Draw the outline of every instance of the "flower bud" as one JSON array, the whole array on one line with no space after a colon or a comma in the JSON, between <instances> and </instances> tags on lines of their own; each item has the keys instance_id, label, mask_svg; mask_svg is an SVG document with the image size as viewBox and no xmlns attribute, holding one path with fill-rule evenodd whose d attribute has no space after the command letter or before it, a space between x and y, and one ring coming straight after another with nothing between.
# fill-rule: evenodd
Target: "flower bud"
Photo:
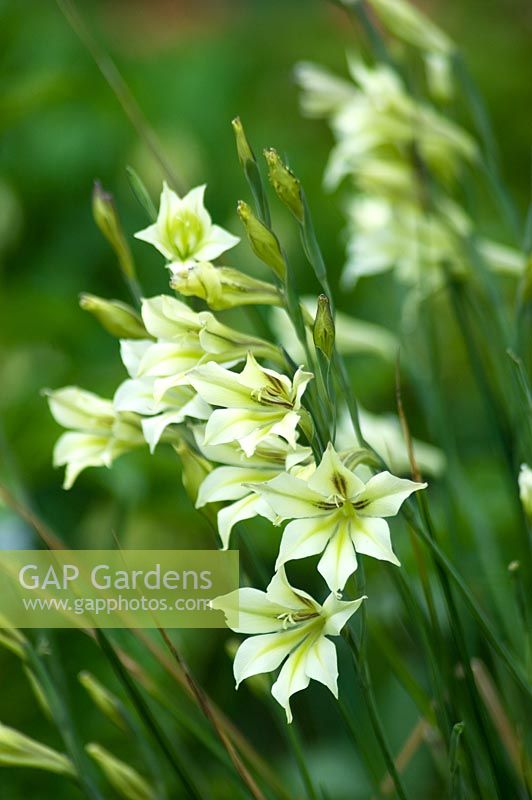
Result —
<instances>
[{"instance_id":1,"label":"flower bud","mask_svg":"<svg viewBox=\"0 0 532 800\"><path fill-rule=\"evenodd\" d=\"M58 774L75 777L76 773L73 765L69 759L64 755L23 734L16 730L0 723L0 765L41 769Z\"/></svg>"},{"instance_id":2,"label":"flower bud","mask_svg":"<svg viewBox=\"0 0 532 800\"><path fill-rule=\"evenodd\" d=\"M26 649L27 640L23 634L16 628L12 627L12 626L7 618L0 614L0 646L2 646L9 650L24 661L26 656L25 647Z\"/></svg>"},{"instance_id":3,"label":"flower bud","mask_svg":"<svg viewBox=\"0 0 532 800\"><path fill-rule=\"evenodd\" d=\"M238 156L241 165L245 172L250 163L255 163L255 157L247 139L242 123L239 117L236 117L231 123L234 131Z\"/></svg>"},{"instance_id":4,"label":"flower bud","mask_svg":"<svg viewBox=\"0 0 532 800\"><path fill-rule=\"evenodd\" d=\"M274 233L261 222L257 218L253 213L249 205L242 201L239 201L237 211L246 231L251 247L256 256L270 267L283 282L286 277L286 263L278 240Z\"/></svg>"},{"instance_id":5,"label":"flower bud","mask_svg":"<svg viewBox=\"0 0 532 800\"><path fill-rule=\"evenodd\" d=\"M204 480L212 470L212 465L206 458L192 448L181 436L178 443L174 444L174 449L181 459L182 467L182 481L185 489L191 501L195 504L197 499L199 489Z\"/></svg>"},{"instance_id":6,"label":"flower bud","mask_svg":"<svg viewBox=\"0 0 532 800\"><path fill-rule=\"evenodd\" d=\"M532 518L532 470L528 465L523 463L521 467L518 480L520 497L522 505L526 515Z\"/></svg>"},{"instance_id":7,"label":"flower bud","mask_svg":"<svg viewBox=\"0 0 532 800\"><path fill-rule=\"evenodd\" d=\"M315 346L322 351L329 361L333 354L335 338L335 326L328 297L322 293L318 298L318 305L313 328L313 337Z\"/></svg>"},{"instance_id":8,"label":"flower bud","mask_svg":"<svg viewBox=\"0 0 532 800\"><path fill-rule=\"evenodd\" d=\"M107 779L118 795L128 800L153 800L156 796L154 791L139 773L131 767L118 759L99 745L95 743L91 743L86 746L86 751L101 769Z\"/></svg>"},{"instance_id":9,"label":"flower bud","mask_svg":"<svg viewBox=\"0 0 532 800\"><path fill-rule=\"evenodd\" d=\"M203 299L212 310L222 310L244 305L281 305L281 298L278 290L274 285L251 277L237 270L227 267L216 267L208 262L201 262L194 266L173 275L170 282L171 287L176 291L185 296L194 296Z\"/></svg>"},{"instance_id":10,"label":"flower bud","mask_svg":"<svg viewBox=\"0 0 532 800\"><path fill-rule=\"evenodd\" d=\"M105 329L112 335L122 339L148 339L152 338L147 331L139 314L130 306L120 301L103 299L91 294L83 293L80 297L79 302L82 309L88 311L94 315Z\"/></svg>"},{"instance_id":11,"label":"flower bud","mask_svg":"<svg viewBox=\"0 0 532 800\"><path fill-rule=\"evenodd\" d=\"M113 249L118 259L122 271L127 278L135 279L135 268L132 255L115 208L112 195L104 190L97 180L94 185L92 200L93 217L98 227Z\"/></svg>"},{"instance_id":12,"label":"flower bud","mask_svg":"<svg viewBox=\"0 0 532 800\"><path fill-rule=\"evenodd\" d=\"M38 705L46 717L51 721L53 720L53 716L51 708L42 686L35 674L27 665L23 665L23 671L29 683L35 697Z\"/></svg>"},{"instance_id":13,"label":"flower bud","mask_svg":"<svg viewBox=\"0 0 532 800\"><path fill-rule=\"evenodd\" d=\"M264 151L264 155L268 166L268 172L270 181L278 197L289 209L299 222L303 222L304 214L300 182L290 169L283 163L275 149L269 148Z\"/></svg>"},{"instance_id":14,"label":"flower bud","mask_svg":"<svg viewBox=\"0 0 532 800\"><path fill-rule=\"evenodd\" d=\"M195 507L198 496L200 487L207 476L213 469L213 465L202 455L188 444L184 439L180 437L178 443L173 444L174 448L180 459L182 472L181 473L182 482L186 492ZM209 503L199 510L212 526L216 529L218 512L222 507L222 503Z\"/></svg>"},{"instance_id":15,"label":"flower bud","mask_svg":"<svg viewBox=\"0 0 532 800\"><path fill-rule=\"evenodd\" d=\"M80 683L85 689L99 710L118 727L123 730L126 728L122 705L118 698L99 682L92 674L87 671L83 671L78 674L78 679Z\"/></svg>"}]
</instances>

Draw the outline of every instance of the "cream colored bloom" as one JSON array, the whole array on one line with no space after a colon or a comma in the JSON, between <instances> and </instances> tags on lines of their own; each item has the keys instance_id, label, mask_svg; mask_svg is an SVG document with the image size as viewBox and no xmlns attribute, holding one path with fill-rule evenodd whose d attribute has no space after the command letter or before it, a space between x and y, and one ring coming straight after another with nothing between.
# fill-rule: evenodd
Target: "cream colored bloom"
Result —
<instances>
[{"instance_id":1,"label":"cream colored bloom","mask_svg":"<svg viewBox=\"0 0 532 800\"><path fill-rule=\"evenodd\" d=\"M187 383L186 375L193 368L206 361L214 361L231 366L245 359L250 350L261 356L284 363L284 358L278 348L263 340L239 332L221 323L209 311L195 313L179 300L165 295L142 300L142 318L147 331L156 340L122 340L121 345L122 359L131 377L118 388L113 401L117 411L133 411L143 416L142 427L152 452L168 425L183 422L186 416L206 420L211 409Z\"/></svg>"},{"instance_id":2,"label":"cream colored bloom","mask_svg":"<svg viewBox=\"0 0 532 800\"><path fill-rule=\"evenodd\" d=\"M103 466L110 467L113 461L122 454L144 444L140 421L136 414L123 414L114 409L112 401L104 399L90 392L74 387L65 387L47 394L49 406L54 419L61 425L69 430L60 437L55 446L53 458L54 466L66 466L64 488L69 490L82 470L92 466Z\"/></svg>"},{"instance_id":3,"label":"cream colored bloom","mask_svg":"<svg viewBox=\"0 0 532 800\"><path fill-rule=\"evenodd\" d=\"M296 445L296 430L305 412L301 407L301 398L309 381L313 376L299 368L292 381L286 376L258 364L253 355L249 352L244 370L238 374L211 362L197 368L189 373L188 380L202 398L213 406L221 407L211 413L205 432L205 444L222 444L238 440L247 457L253 455L257 446L272 433L281 436L295 449Z\"/></svg>"},{"instance_id":4,"label":"cream colored bloom","mask_svg":"<svg viewBox=\"0 0 532 800\"><path fill-rule=\"evenodd\" d=\"M264 499L255 493L247 484L267 481L286 470L298 475L312 462L310 448L297 445L294 451L286 441L277 436L269 436L259 443L253 455L248 458L237 442L223 445L204 445L204 429L198 427L195 431L198 446L204 456L210 461L222 464L211 471L201 484L195 506L201 508L209 503L223 501L233 501L219 511L217 516L218 530L224 550L228 548L232 530L236 523L260 515L274 520L275 516Z\"/></svg>"},{"instance_id":5,"label":"cream colored bloom","mask_svg":"<svg viewBox=\"0 0 532 800\"><path fill-rule=\"evenodd\" d=\"M375 475L365 483L343 464L333 446L329 444L316 471L305 482L285 472L267 483L252 485L253 489L264 498L276 514L279 522L291 519L283 534L276 569L289 561L323 553L317 568L333 592L340 592L351 574L357 569L357 552L398 565L399 561L392 550L388 524L384 518L397 514L403 502L412 492L425 488L426 484L399 478L386 471Z\"/></svg>"},{"instance_id":6,"label":"cream colored bloom","mask_svg":"<svg viewBox=\"0 0 532 800\"><path fill-rule=\"evenodd\" d=\"M301 65L296 73L303 91L301 102L304 110L310 110L313 116L323 116L328 119L336 139L336 144L331 154L325 177L326 186L333 189L346 176L353 177L357 183L359 171L367 174L368 162L378 166L381 182L387 174L386 166L406 165L410 176L409 180L408 197L417 191L419 179L412 157L413 148L417 151L431 172L446 182L456 179L464 162L470 162L477 157L477 146L467 132L426 103L418 102L409 96L400 78L390 67L383 65L369 67L358 60L349 59L349 68L354 84L342 83L342 91L337 92L334 104L327 105L325 85L332 77L317 65ZM393 181L393 190L397 191L397 175L394 169L389 169L389 176Z\"/></svg>"},{"instance_id":7,"label":"cream colored bloom","mask_svg":"<svg viewBox=\"0 0 532 800\"><path fill-rule=\"evenodd\" d=\"M383 196L366 194L354 197L347 207L349 220L347 258L342 277L345 287L352 287L360 277L374 275L394 268L398 280L409 285L417 284L420 279L427 280L432 288L441 284L444 278L443 264L457 275L464 275L470 259L468 239L474 230L472 222L459 206L448 199L441 200L430 212L422 211L415 201L391 200ZM523 273L525 261L523 255L509 247L479 237L475 244L479 257L492 272L516 277Z\"/></svg>"},{"instance_id":8,"label":"cream colored bloom","mask_svg":"<svg viewBox=\"0 0 532 800\"><path fill-rule=\"evenodd\" d=\"M337 699L338 695L337 679L338 673L336 649L329 636L338 636L349 619L357 610L365 598L344 602L340 601L331 593L322 606L305 592L292 587L288 582L282 566L264 592L251 588L244 588L212 600L212 607L224 611L230 626L237 632L257 635L244 640L238 649L234 662L234 673L237 686L246 678L275 670L283 664L277 679L272 687L272 695L285 710L288 722L292 721L290 699L293 694L307 688L311 680L316 680L328 688ZM239 625L232 626L235 615Z\"/></svg>"},{"instance_id":9,"label":"cream colored bloom","mask_svg":"<svg viewBox=\"0 0 532 800\"><path fill-rule=\"evenodd\" d=\"M204 205L205 185L194 188L181 198L164 183L160 201L158 216L155 223L136 233L135 237L151 244L169 260L168 268L174 273L178 272L199 261L211 261L227 250L235 246L240 240L219 226L212 224L211 218Z\"/></svg>"},{"instance_id":10,"label":"cream colored bloom","mask_svg":"<svg viewBox=\"0 0 532 800\"><path fill-rule=\"evenodd\" d=\"M114 395L113 404L116 412L133 412L140 416L143 435L152 453L167 427L173 424L183 423L186 418L207 419L210 413L210 408L188 385L173 385L175 374L179 377L198 362L202 355L202 350L191 345L188 340L181 342L181 349L176 345L161 347L151 342L126 340L121 341L122 359L131 377L121 384ZM170 377L169 385L163 384Z\"/></svg>"},{"instance_id":11,"label":"cream colored bloom","mask_svg":"<svg viewBox=\"0 0 532 800\"><path fill-rule=\"evenodd\" d=\"M180 271L172 276L171 287L177 292L185 296L192 296L202 298L213 310L221 310L246 305L282 305L282 298L280 292L273 284L254 278L230 267L216 267L212 264L207 262L201 262L184 271Z\"/></svg>"},{"instance_id":12,"label":"cream colored bloom","mask_svg":"<svg viewBox=\"0 0 532 800\"><path fill-rule=\"evenodd\" d=\"M525 513L532 518L532 469L527 464L523 463L521 466L518 481L520 497Z\"/></svg>"}]
</instances>

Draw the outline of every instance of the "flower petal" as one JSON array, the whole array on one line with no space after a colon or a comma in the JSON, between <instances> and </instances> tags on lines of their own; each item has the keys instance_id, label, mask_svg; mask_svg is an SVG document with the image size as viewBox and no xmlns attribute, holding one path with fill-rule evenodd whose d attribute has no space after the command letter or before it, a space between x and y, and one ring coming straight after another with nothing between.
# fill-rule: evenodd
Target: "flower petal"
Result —
<instances>
[{"instance_id":1,"label":"flower petal","mask_svg":"<svg viewBox=\"0 0 532 800\"><path fill-rule=\"evenodd\" d=\"M305 637L307 632L304 626L288 630L255 636L247 639L241 644L236 654L233 667L237 688L242 681L253 675L275 670L290 653Z\"/></svg>"},{"instance_id":2,"label":"flower petal","mask_svg":"<svg viewBox=\"0 0 532 800\"><path fill-rule=\"evenodd\" d=\"M164 408L163 404L156 402L154 398L154 378L148 378L127 379L116 390L113 402L116 411L127 411L134 412L145 415L152 415L161 412Z\"/></svg>"},{"instance_id":3,"label":"flower petal","mask_svg":"<svg viewBox=\"0 0 532 800\"><path fill-rule=\"evenodd\" d=\"M214 362L210 362L196 368L189 376L190 382L203 399L212 405L234 409L256 409L261 407L251 396L249 389L241 383L239 375L224 368Z\"/></svg>"},{"instance_id":4,"label":"flower petal","mask_svg":"<svg viewBox=\"0 0 532 800\"><path fill-rule=\"evenodd\" d=\"M65 428L73 428L93 432L105 431L114 422L114 412L111 400L104 399L93 393L73 386L69 386L48 393L48 401L51 413L56 421Z\"/></svg>"},{"instance_id":5,"label":"flower petal","mask_svg":"<svg viewBox=\"0 0 532 800\"><path fill-rule=\"evenodd\" d=\"M351 538L354 546L357 552L363 554L382 560L388 561L400 567L400 563L394 553L391 546L390 531L387 522L382 518L359 517L350 520Z\"/></svg>"},{"instance_id":6,"label":"flower petal","mask_svg":"<svg viewBox=\"0 0 532 800\"><path fill-rule=\"evenodd\" d=\"M396 515L405 499L414 492L426 488L427 484L415 482L397 477L385 470L371 478L367 483L364 489L353 498L353 502L359 514L372 517L383 517Z\"/></svg>"},{"instance_id":7,"label":"flower petal","mask_svg":"<svg viewBox=\"0 0 532 800\"><path fill-rule=\"evenodd\" d=\"M226 616L228 626L237 633L254 634L270 633L283 630L284 622L280 617L286 611L283 607L272 602L267 596L265 592L253 588L245 587L216 598L211 601L212 608L223 611Z\"/></svg>"},{"instance_id":8,"label":"flower petal","mask_svg":"<svg viewBox=\"0 0 532 800\"><path fill-rule=\"evenodd\" d=\"M321 495L309 489L305 482L287 473L281 473L280 475L268 482L251 487L257 492L264 496L267 502L281 519L295 519L327 516L336 510L336 505L327 503Z\"/></svg>"},{"instance_id":9,"label":"flower petal","mask_svg":"<svg viewBox=\"0 0 532 800\"><path fill-rule=\"evenodd\" d=\"M265 517L273 521L274 515L265 501L257 495L250 494L245 497L226 507L220 510L217 517L218 531L222 544L223 549L228 549L232 529L237 522L252 518L258 515Z\"/></svg>"},{"instance_id":10,"label":"flower petal","mask_svg":"<svg viewBox=\"0 0 532 800\"><path fill-rule=\"evenodd\" d=\"M349 498L361 491L364 487L364 483L350 470L343 464L338 454L331 443L329 443L319 465L308 482L309 488L321 494L326 498L336 496L343 498Z\"/></svg>"},{"instance_id":11,"label":"flower petal","mask_svg":"<svg viewBox=\"0 0 532 800\"><path fill-rule=\"evenodd\" d=\"M272 476L272 470L263 471L251 468L241 467L221 466L210 472L201 484L196 502L196 508L200 508L208 503L219 501L236 500L250 494L250 489L242 484L246 482L269 480Z\"/></svg>"},{"instance_id":12,"label":"flower petal","mask_svg":"<svg viewBox=\"0 0 532 800\"><path fill-rule=\"evenodd\" d=\"M318 564L318 570L323 576L328 586L332 592L338 593L342 591L348 578L356 571L358 565L354 546L350 536L349 525L346 521L338 525L336 533L331 538L323 555Z\"/></svg>"},{"instance_id":13,"label":"flower petal","mask_svg":"<svg viewBox=\"0 0 532 800\"><path fill-rule=\"evenodd\" d=\"M307 593L299 589L292 587L288 581L284 567L280 567L276 572L270 582L266 591L270 600L286 609L294 611L311 611L317 614L321 614L321 606Z\"/></svg>"},{"instance_id":14,"label":"flower petal","mask_svg":"<svg viewBox=\"0 0 532 800\"><path fill-rule=\"evenodd\" d=\"M122 361L128 373L131 378L137 378L139 367L141 360L147 351L153 344L153 340L127 340L125 339L120 341L120 352Z\"/></svg>"},{"instance_id":15,"label":"flower petal","mask_svg":"<svg viewBox=\"0 0 532 800\"><path fill-rule=\"evenodd\" d=\"M336 531L337 523L334 516L305 519L297 519L289 523L285 529L281 542L278 556L275 567L277 569L283 564L289 561L303 558L323 552L328 542Z\"/></svg>"},{"instance_id":16,"label":"flower petal","mask_svg":"<svg viewBox=\"0 0 532 800\"><path fill-rule=\"evenodd\" d=\"M339 635L345 624L358 609L362 603L368 597L364 596L352 601L340 601L335 594L332 592L322 605L322 614L326 620L324 628L324 635L331 635L335 636Z\"/></svg>"},{"instance_id":17,"label":"flower petal","mask_svg":"<svg viewBox=\"0 0 532 800\"><path fill-rule=\"evenodd\" d=\"M185 335L193 331L199 331L201 326L198 315L182 302L168 295L161 295L142 300L142 316L145 326L149 333L157 338L172 341L179 340Z\"/></svg>"},{"instance_id":18,"label":"flower petal","mask_svg":"<svg viewBox=\"0 0 532 800\"><path fill-rule=\"evenodd\" d=\"M307 676L311 679L318 681L327 687L336 698L338 698L338 689L337 685L338 671L336 647L333 642L322 635L317 638L308 651L306 660L305 669Z\"/></svg>"},{"instance_id":19,"label":"flower petal","mask_svg":"<svg viewBox=\"0 0 532 800\"><path fill-rule=\"evenodd\" d=\"M288 724L293 720L290 704L290 699L292 695L304 689L309 685L310 679L306 671L307 658L310 647L310 641L308 640L299 645L289 657L281 670L277 679L273 685L271 690L272 694L279 704L285 708Z\"/></svg>"},{"instance_id":20,"label":"flower petal","mask_svg":"<svg viewBox=\"0 0 532 800\"><path fill-rule=\"evenodd\" d=\"M194 253L194 258L199 261L212 261L226 251L236 246L240 242L240 238L230 233L218 225L212 225L206 238L202 241L201 245Z\"/></svg>"}]
</instances>

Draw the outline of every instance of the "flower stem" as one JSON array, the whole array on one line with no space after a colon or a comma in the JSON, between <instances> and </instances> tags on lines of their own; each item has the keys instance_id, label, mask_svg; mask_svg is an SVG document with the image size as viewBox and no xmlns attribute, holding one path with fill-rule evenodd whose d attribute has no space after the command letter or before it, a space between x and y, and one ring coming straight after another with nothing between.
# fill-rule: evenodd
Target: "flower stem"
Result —
<instances>
[{"instance_id":1,"label":"flower stem","mask_svg":"<svg viewBox=\"0 0 532 800\"><path fill-rule=\"evenodd\" d=\"M395 765L394 759L390 750L379 715L366 663L360 657L360 652L353 635L349 628L345 628L345 638L352 652L354 664L358 675L372 726L376 738L382 753L387 768L394 785L397 796L402 800L407 800L407 795Z\"/></svg>"}]
</instances>

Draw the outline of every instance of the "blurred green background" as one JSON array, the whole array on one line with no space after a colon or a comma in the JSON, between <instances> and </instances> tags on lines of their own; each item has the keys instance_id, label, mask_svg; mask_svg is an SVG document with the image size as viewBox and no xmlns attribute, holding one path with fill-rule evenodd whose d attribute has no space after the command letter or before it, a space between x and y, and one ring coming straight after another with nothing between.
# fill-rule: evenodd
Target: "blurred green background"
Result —
<instances>
[{"instance_id":1,"label":"blurred green background","mask_svg":"<svg viewBox=\"0 0 532 800\"><path fill-rule=\"evenodd\" d=\"M26 495L61 537L77 547L112 547L114 534L127 547L211 547L211 534L184 494L174 454L161 447L153 458L137 452L118 461L112 471L88 470L68 494L61 489L62 475L51 467L52 448L59 432L39 391L74 383L109 397L125 375L115 342L76 304L79 292L128 299L112 254L93 224L89 200L95 177L114 193L128 235L145 226L145 217L131 193L124 168L132 164L156 197L162 176L91 59L53 2L4 0L0 2L1 80L0 109L0 478L17 494ZM335 286L343 263L341 192L331 197L321 191L321 176L333 140L324 125L301 118L291 68L300 59L316 60L343 73L345 49L365 50L359 33L342 12L322 0L129 0L101 2L78 3L95 37L112 55L162 143L184 187L208 182L207 205L215 221L239 234L236 200L249 197L234 151L230 120L238 113L257 152L271 145L287 156L306 187ZM422 5L459 43L486 99L500 140L505 175L522 212L530 191L530 46L532 7L527 0L433 0ZM230 660L223 650L225 635L199 632L180 636L184 651L204 684L293 787L299 785L283 739L246 686L234 694ZM338 736L339 718L323 687L313 687L305 700L295 699L315 768L334 800L369 796L363 773L345 736ZM134 763L135 757L111 726L99 716L75 681L78 670L89 667L110 686L114 681L94 645L79 633L54 635L60 647L65 693L70 696L83 739L96 739ZM16 658L0 650L0 720L60 748L59 737L40 712ZM464 454L492 488L497 480L475 402L465 408L470 391L464 358L450 331L448 385L465 380L455 398ZM340 309L394 329L399 311L389 278L362 283L353 293L339 295ZM77 797L75 789L44 773L0 769L0 794L3 799ZM393 370L367 358L351 364L364 405L373 411L394 411ZM415 709L392 677L377 667L375 678L394 748L417 721ZM167 277L158 254L139 241L131 242L146 295L167 290ZM301 293L317 291L288 219L280 211L276 224L297 269ZM32 532L7 509L0 509L0 548L36 545ZM420 751L407 775L421 798L436 797L426 754ZM375 613L388 625L395 615L389 580L374 578ZM481 198L483 232L514 245L491 203ZM218 771L169 720L169 729L199 770ZM243 244L234 252L233 265L261 274L258 264ZM139 654L177 704L185 704L176 688L143 654ZM412 426L416 435L430 439L432 431L411 399ZM237 797L222 772L217 788L219 798ZM361 704L348 680L342 688L356 715ZM265 527L258 535L266 558L273 558ZM491 497L496 523L504 517L506 507Z\"/></svg>"}]
</instances>

